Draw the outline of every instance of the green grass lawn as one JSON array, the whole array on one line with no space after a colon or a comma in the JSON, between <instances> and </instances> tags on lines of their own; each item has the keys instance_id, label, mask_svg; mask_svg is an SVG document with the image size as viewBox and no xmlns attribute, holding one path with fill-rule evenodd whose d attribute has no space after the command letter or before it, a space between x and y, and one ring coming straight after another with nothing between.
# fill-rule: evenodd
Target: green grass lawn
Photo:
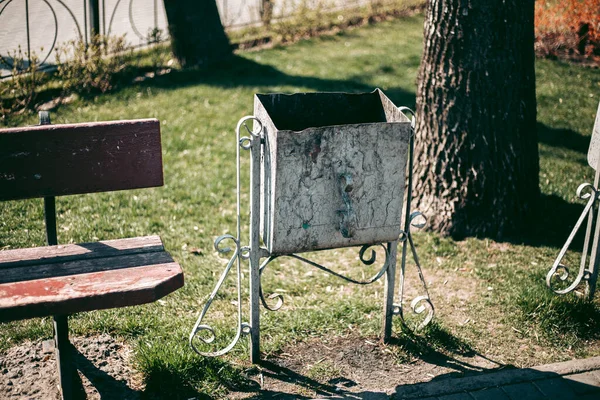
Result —
<instances>
[{"instance_id":1,"label":"green grass lawn","mask_svg":"<svg viewBox=\"0 0 600 400\"><path fill-rule=\"evenodd\" d=\"M149 397L169 394L170 398L188 398L198 394L225 395L229 387L246 384L238 371L247 364L247 343L244 339L232 353L221 359L204 359L189 350L186 339L203 303L227 261L212 250L214 237L235 231L235 126L239 118L252 112L254 93L317 91L370 91L379 86L396 104L414 107L416 80L422 46L422 17L417 16L302 41L294 45L238 54L228 66L210 71L173 71L168 74L131 85L123 85L111 94L75 101L52 114L53 123L65 123L155 117L161 121L165 182L162 188L58 198L59 244L158 234L185 272L186 286L158 303L139 307L79 314L71 318L72 333L79 336L105 332L124 338L135 347L136 367L143 373ZM506 365L524 366L600 354L600 309L597 302L587 303L568 297L555 297L545 288L543 278L583 206L574 196L579 183L594 180L585 158L600 94L600 71L552 61L536 61L542 197L539 224L517 240L501 244L487 239L468 239L459 243L432 233L418 233L415 238L437 312L436 323L419 339L401 331L396 323L397 344L390 348L401 364L431 349L450 355L466 347ZM278 313L262 313L263 352L268 357L309 338L354 334L372 338L379 334L383 284L356 288L291 260L283 260L266 271L263 281L266 292L279 291L285 295L286 304ZM42 200L0 203L0 249L44 245ZM0 351L28 339L50 338L52 321L36 319L0 325ZM209 320L224 336L220 343L225 343L235 322L234 282L230 279L215 303ZM373 273L375 266L365 268L357 260L357 249L313 254L314 259L356 277ZM409 264L409 287L414 287L414 270ZM247 178L242 201L248 204ZM36 124L33 114L21 123ZM248 171L248 159L242 166Z\"/></svg>"}]
</instances>

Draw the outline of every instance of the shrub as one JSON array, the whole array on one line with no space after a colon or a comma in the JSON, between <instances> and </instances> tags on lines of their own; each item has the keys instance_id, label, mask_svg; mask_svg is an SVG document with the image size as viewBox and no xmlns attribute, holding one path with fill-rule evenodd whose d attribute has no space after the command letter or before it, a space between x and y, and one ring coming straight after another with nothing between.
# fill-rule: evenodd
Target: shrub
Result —
<instances>
[{"instance_id":1,"label":"shrub","mask_svg":"<svg viewBox=\"0 0 600 400\"><path fill-rule=\"evenodd\" d=\"M108 37L100 35L95 35L88 44L81 40L71 40L56 48L57 76L62 82L63 88L66 94L75 93L82 93L87 94L95 92L105 93L113 87L116 74L126 67L126 54L133 49L126 42L124 36L116 37Z\"/></svg>"},{"instance_id":2,"label":"shrub","mask_svg":"<svg viewBox=\"0 0 600 400\"><path fill-rule=\"evenodd\" d=\"M600 0L576 0L542 1L538 0L535 5L535 23L536 47L539 53L544 56L555 56L562 51L572 52L576 51L580 54L585 56L600 55Z\"/></svg>"},{"instance_id":3,"label":"shrub","mask_svg":"<svg viewBox=\"0 0 600 400\"><path fill-rule=\"evenodd\" d=\"M39 59L36 55L32 53L29 60L26 59L20 47L13 53L8 52L8 57L12 59L12 63L8 63L5 59L0 59L4 65L12 65L11 74L8 78L0 81L0 119L6 125L10 115L22 112L30 108L33 104L35 100L44 74L38 70Z\"/></svg>"}]
</instances>

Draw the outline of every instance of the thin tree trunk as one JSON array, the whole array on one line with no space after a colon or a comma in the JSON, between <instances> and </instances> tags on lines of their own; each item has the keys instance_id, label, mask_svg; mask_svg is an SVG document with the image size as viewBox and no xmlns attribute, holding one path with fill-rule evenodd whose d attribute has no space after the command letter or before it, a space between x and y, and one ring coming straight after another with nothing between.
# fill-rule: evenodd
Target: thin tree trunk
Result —
<instances>
[{"instance_id":1,"label":"thin tree trunk","mask_svg":"<svg viewBox=\"0 0 600 400\"><path fill-rule=\"evenodd\" d=\"M221 22L215 0L164 0L167 17L172 50L175 57L183 67L201 66L229 58L232 53L230 45Z\"/></svg>"},{"instance_id":2,"label":"thin tree trunk","mask_svg":"<svg viewBox=\"0 0 600 400\"><path fill-rule=\"evenodd\" d=\"M261 0L261 8L260 12L262 21L264 26L267 27L271 24L271 21L273 17L273 9L274 7L273 0Z\"/></svg>"},{"instance_id":3,"label":"thin tree trunk","mask_svg":"<svg viewBox=\"0 0 600 400\"><path fill-rule=\"evenodd\" d=\"M529 221L539 195L539 160L537 143L534 59L534 0L430 0L427 8L424 51L418 79L415 195L419 210L427 215L432 229L453 237L476 236L501 237L514 234Z\"/></svg>"}]
</instances>

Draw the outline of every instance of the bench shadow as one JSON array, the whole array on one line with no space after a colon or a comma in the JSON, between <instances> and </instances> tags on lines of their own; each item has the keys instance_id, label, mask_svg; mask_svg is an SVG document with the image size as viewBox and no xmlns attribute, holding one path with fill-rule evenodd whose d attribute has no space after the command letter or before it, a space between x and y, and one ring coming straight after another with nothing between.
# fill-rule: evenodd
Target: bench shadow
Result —
<instances>
[{"instance_id":1,"label":"bench shadow","mask_svg":"<svg viewBox=\"0 0 600 400\"><path fill-rule=\"evenodd\" d=\"M130 388L125 381L119 380L109 374L96 366L73 346L71 346L74 365L76 370L80 372L91 384L96 390L101 399L114 399L131 400L140 398L140 392ZM73 399L87 399L81 378L78 373L74 378L73 387Z\"/></svg>"}]
</instances>

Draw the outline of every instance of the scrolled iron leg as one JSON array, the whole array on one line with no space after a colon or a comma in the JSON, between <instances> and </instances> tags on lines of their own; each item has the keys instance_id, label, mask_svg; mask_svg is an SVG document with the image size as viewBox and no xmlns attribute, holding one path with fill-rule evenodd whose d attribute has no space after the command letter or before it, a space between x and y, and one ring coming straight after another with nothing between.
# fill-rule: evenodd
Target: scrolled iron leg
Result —
<instances>
[{"instance_id":1,"label":"scrolled iron leg","mask_svg":"<svg viewBox=\"0 0 600 400\"><path fill-rule=\"evenodd\" d=\"M579 186L577 190L577 196L583 200L588 200L580 216L546 276L546 286L557 294L566 294L576 290L582 282L586 282L585 297L590 300L593 298L595 290L598 270L597 265L600 254L598 251L600 232L600 209L594 216L594 207L597 203L600 197L600 193L596 187L588 183L584 183ZM586 233L578 273L569 284L570 275L568 266L564 265L562 262L574 239L577 233L583 226L587 218L587 224ZM593 222L596 216L596 225L594 230L593 243L591 247L591 256L589 256ZM564 282L563 287L556 287L556 282Z\"/></svg>"},{"instance_id":2,"label":"scrolled iron leg","mask_svg":"<svg viewBox=\"0 0 600 400\"><path fill-rule=\"evenodd\" d=\"M426 281L424 277L417 252L413 240L410 228L413 227L420 229L426 225L426 219L422 213L417 211L410 214L406 224L406 231L402 232L400 239L403 245L401 270L400 275L399 295L400 301L396 308L404 326L410 328L406 321L403 307L404 287L405 276L406 258L409 248L423 289L424 294L416 297L410 302L410 309L413 314L420 315L425 314L421 321L414 329L419 330L425 328L432 320L435 314L435 310L430 298ZM421 218L423 222L416 222Z\"/></svg>"}]
</instances>

